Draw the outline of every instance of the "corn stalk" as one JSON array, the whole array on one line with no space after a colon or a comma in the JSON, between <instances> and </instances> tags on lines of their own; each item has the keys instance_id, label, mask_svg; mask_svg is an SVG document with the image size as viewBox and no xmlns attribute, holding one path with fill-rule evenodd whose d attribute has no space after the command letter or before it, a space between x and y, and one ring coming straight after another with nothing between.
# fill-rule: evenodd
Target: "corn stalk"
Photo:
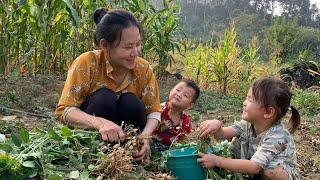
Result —
<instances>
[{"instance_id":1,"label":"corn stalk","mask_svg":"<svg viewBox=\"0 0 320 180\"><path fill-rule=\"evenodd\" d=\"M91 15L97 7L104 6L109 6L109 4L102 0L91 1L85 0L81 2L73 0L27 0L21 1L5 0L0 3L1 20L0 25L0 43L6 46L1 46L0 51L0 74L8 73L14 70L20 73L58 73L66 71L67 67L67 62L71 61L81 53L93 49L92 44L92 37L94 25Z\"/></svg>"},{"instance_id":2,"label":"corn stalk","mask_svg":"<svg viewBox=\"0 0 320 180\"><path fill-rule=\"evenodd\" d=\"M224 39L220 42L217 48L213 51L212 56L212 60L209 68L213 73L214 74L214 78L218 81L220 88L221 93L223 94L227 94L227 90L229 82L234 78L235 78L240 68L240 64L238 58L239 47L236 44L236 36L237 38L236 32L234 27L231 27L230 30L227 30L224 35Z\"/></svg>"},{"instance_id":3,"label":"corn stalk","mask_svg":"<svg viewBox=\"0 0 320 180\"><path fill-rule=\"evenodd\" d=\"M152 4L150 0L115 0L115 5L126 9L134 13L139 20L142 24L145 30L144 40L143 41L142 56L153 63L155 66L159 75L164 72L167 66L172 63L173 59L172 55L169 52L175 53L176 50L180 53L179 41L178 38L177 33L182 33L184 36L184 32L178 18L179 11L179 7L173 1L163 0L161 6L156 6Z\"/></svg>"}]
</instances>

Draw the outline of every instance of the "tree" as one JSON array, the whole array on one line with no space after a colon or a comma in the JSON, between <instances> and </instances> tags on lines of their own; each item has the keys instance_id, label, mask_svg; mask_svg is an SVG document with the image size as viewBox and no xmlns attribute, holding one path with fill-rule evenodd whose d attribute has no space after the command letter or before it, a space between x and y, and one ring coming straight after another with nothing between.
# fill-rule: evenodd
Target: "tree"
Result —
<instances>
[{"instance_id":1,"label":"tree","mask_svg":"<svg viewBox=\"0 0 320 180\"><path fill-rule=\"evenodd\" d=\"M237 33L239 37L239 39L237 43L241 46L249 43L253 37L258 36L258 38L262 38L262 34L261 28L262 30L266 23L263 19L260 18L258 14L251 14L241 13L236 17L232 19L234 23L235 27L237 27Z\"/></svg>"},{"instance_id":2,"label":"tree","mask_svg":"<svg viewBox=\"0 0 320 180\"><path fill-rule=\"evenodd\" d=\"M311 24L311 17L310 4L310 0L301 0L301 5L299 10L300 24L300 25L307 26Z\"/></svg>"},{"instance_id":3,"label":"tree","mask_svg":"<svg viewBox=\"0 0 320 180\"><path fill-rule=\"evenodd\" d=\"M281 61L280 63L292 56L292 50L294 45L298 38L298 31L297 33L298 26L297 19L291 20L287 20L286 16L281 18L277 18L273 21L273 25L265 28L264 33L263 45L265 48L266 53L269 57L269 60L279 59Z\"/></svg>"}]
</instances>

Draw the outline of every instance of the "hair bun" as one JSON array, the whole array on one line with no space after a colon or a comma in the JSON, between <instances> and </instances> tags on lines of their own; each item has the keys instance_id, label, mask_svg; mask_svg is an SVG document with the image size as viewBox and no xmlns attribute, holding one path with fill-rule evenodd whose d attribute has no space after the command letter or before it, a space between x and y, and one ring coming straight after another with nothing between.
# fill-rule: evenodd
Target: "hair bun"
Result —
<instances>
[{"instance_id":1,"label":"hair bun","mask_svg":"<svg viewBox=\"0 0 320 180\"><path fill-rule=\"evenodd\" d=\"M106 13L107 15L108 9L104 7L100 7L96 9L93 16L94 21L96 25L99 23L104 16Z\"/></svg>"}]
</instances>

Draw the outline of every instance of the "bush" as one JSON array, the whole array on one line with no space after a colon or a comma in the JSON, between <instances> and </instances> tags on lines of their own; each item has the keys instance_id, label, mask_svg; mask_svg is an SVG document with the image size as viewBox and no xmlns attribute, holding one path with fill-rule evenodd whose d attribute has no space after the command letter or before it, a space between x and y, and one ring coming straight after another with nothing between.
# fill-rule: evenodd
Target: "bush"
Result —
<instances>
[{"instance_id":1,"label":"bush","mask_svg":"<svg viewBox=\"0 0 320 180\"><path fill-rule=\"evenodd\" d=\"M297 107L301 115L308 115L314 116L318 114L320 114L320 99L316 92L310 92L299 89L297 89L294 91L294 95L292 100L292 104L296 107Z\"/></svg>"}]
</instances>

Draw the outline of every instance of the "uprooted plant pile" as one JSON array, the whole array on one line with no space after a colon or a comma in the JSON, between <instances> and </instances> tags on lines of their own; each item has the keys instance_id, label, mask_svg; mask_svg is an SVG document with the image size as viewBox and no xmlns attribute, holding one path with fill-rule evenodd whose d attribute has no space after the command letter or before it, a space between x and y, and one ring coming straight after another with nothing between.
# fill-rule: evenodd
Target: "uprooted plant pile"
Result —
<instances>
[{"instance_id":1,"label":"uprooted plant pile","mask_svg":"<svg viewBox=\"0 0 320 180\"><path fill-rule=\"evenodd\" d=\"M144 137L139 136L136 129L129 125L125 127L126 138L125 142L111 145L100 140L100 136L98 132L89 131L78 129L70 129L66 126L62 126L58 128L49 128L46 130L36 128L29 132L24 129L12 133L5 141L0 143L0 179L96 179L121 179L136 178L137 174L136 169L138 165L132 160L132 154L140 148ZM164 173L151 173L142 176L145 178L155 179L163 176Z\"/></svg>"},{"instance_id":2,"label":"uprooted plant pile","mask_svg":"<svg viewBox=\"0 0 320 180\"><path fill-rule=\"evenodd\" d=\"M156 179L171 180L175 178L168 173L167 169L163 169L163 164L167 157L151 157L157 166L155 170L147 171L134 161L132 155L141 148L143 140L151 137L144 137L138 134L137 130L131 125L127 125L123 128L126 135L125 141L120 143L111 144L101 141L99 132L80 129L70 129L66 126L52 127L45 129L36 128L30 131L28 131L22 128L7 135L6 139L0 142L0 179L92 179ZM181 144L173 143L172 149L184 148L190 146L196 146L199 152L206 152L207 149L214 154L226 157L230 157L228 150L229 142L216 143L213 147L209 138L205 139L197 139L197 144L192 142ZM217 168L213 169L208 169L208 178L213 179L242 179L241 175L230 173L224 169ZM148 162L142 162L142 164L148 166Z\"/></svg>"}]
</instances>

